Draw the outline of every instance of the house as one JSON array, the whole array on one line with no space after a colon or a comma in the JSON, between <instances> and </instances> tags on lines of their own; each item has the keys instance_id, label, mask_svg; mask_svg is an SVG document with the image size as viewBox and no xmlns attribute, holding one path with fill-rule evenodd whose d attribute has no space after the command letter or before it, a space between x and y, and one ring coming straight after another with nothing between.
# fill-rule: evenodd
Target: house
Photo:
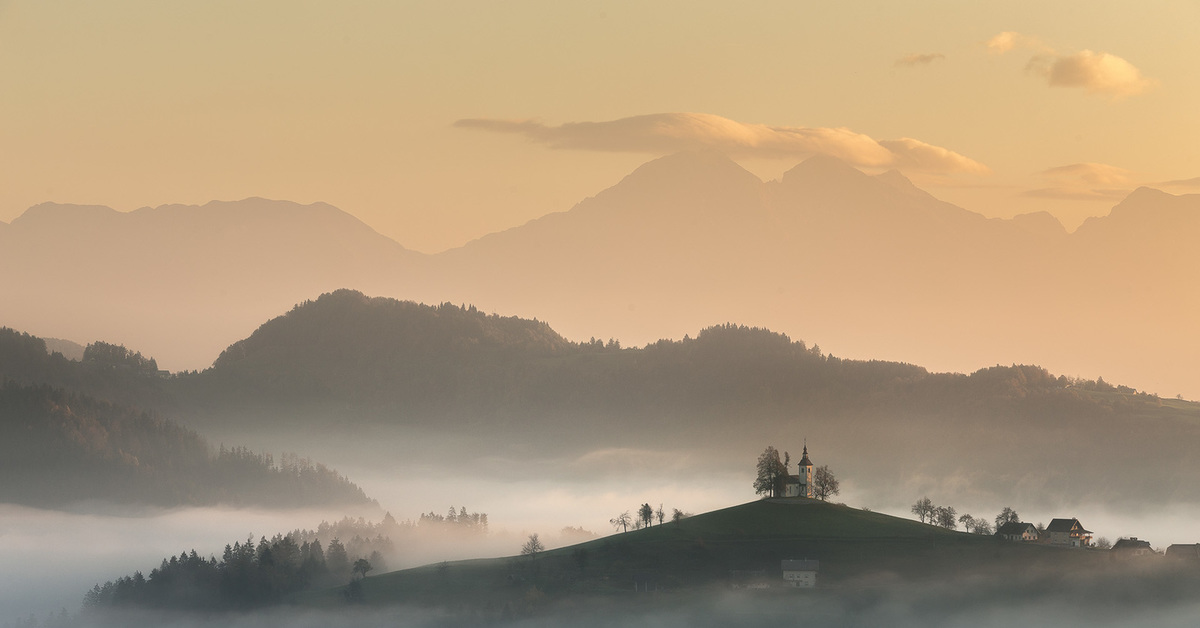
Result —
<instances>
[{"instance_id":1,"label":"house","mask_svg":"<svg viewBox=\"0 0 1200 628\"><path fill-rule=\"evenodd\" d=\"M1174 558L1184 560L1200 561L1200 543L1194 544L1173 544L1168 547L1165 553L1166 558Z\"/></svg>"},{"instance_id":2,"label":"house","mask_svg":"<svg viewBox=\"0 0 1200 628\"><path fill-rule=\"evenodd\" d=\"M1060 545L1074 547L1086 547L1091 544L1092 532L1085 529L1076 518L1055 518L1046 526L1043 536L1043 540L1052 545Z\"/></svg>"},{"instance_id":3,"label":"house","mask_svg":"<svg viewBox=\"0 0 1200 628\"><path fill-rule=\"evenodd\" d=\"M790 586L798 588L812 588L816 587L817 574L819 570L819 560L802 559L804 560L781 560L782 575L785 582Z\"/></svg>"},{"instance_id":4,"label":"house","mask_svg":"<svg viewBox=\"0 0 1200 628\"><path fill-rule=\"evenodd\" d=\"M795 475L788 475L785 484L784 497L800 497L813 498L813 465L809 458L806 445L803 450L803 456L801 460L798 464L798 473Z\"/></svg>"},{"instance_id":5,"label":"house","mask_svg":"<svg viewBox=\"0 0 1200 628\"><path fill-rule=\"evenodd\" d=\"M1035 526L1029 523L1021 522L1008 522L1003 525L996 531L995 536L1010 541L1024 541L1028 542L1037 541L1039 537L1038 531Z\"/></svg>"},{"instance_id":6,"label":"house","mask_svg":"<svg viewBox=\"0 0 1200 628\"><path fill-rule=\"evenodd\" d=\"M1111 549L1113 556L1119 556L1123 557L1130 556L1138 556L1149 555L1154 553L1153 549L1148 541L1138 539L1137 537L1131 537L1118 539Z\"/></svg>"}]
</instances>

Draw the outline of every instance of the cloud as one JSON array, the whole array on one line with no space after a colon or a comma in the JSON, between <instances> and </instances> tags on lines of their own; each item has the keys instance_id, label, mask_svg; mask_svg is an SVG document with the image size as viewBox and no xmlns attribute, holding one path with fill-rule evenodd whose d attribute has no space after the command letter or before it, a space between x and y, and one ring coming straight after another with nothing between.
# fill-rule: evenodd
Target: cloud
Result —
<instances>
[{"instance_id":1,"label":"cloud","mask_svg":"<svg viewBox=\"0 0 1200 628\"><path fill-rule=\"evenodd\" d=\"M1023 192L1021 196L1067 200L1102 200L1106 201L1123 198L1136 183L1130 171L1111 165L1096 163L1078 163L1046 169L1038 174L1051 185L1045 187Z\"/></svg>"},{"instance_id":2,"label":"cloud","mask_svg":"<svg viewBox=\"0 0 1200 628\"><path fill-rule=\"evenodd\" d=\"M530 140L557 149L664 154L692 150L714 150L733 155L764 157L795 157L819 153L833 156L859 166L908 168L936 172L989 172L986 166L953 151L908 138L880 141L845 128L793 127L742 123L712 114L692 113L658 113L600 122L577 122L551 126L533 120L517 121L486 119L463 119L454 123L455 127L521 135Z\"/></svg>"},{"instance_id":3,"label":"cloud","mask_svg":"<svg viewBox=\"0 0 1200 628\"><path fill-rule=\"evenodd\" d=\"M1082 87L1092 92L1108 94L1119 97L1138 94L1157 84L1154 80L1143 77L1140 70L1124 59L1108 53L1085 50L1071 55L1059 56L1038 55L1034 57L1027 66L1030 71L1046 78L1049 85L1059 87Z\"/></svg>"},{"instance_id":4,"label":"cloud","mask_svg":"<svg viewBox=\"0 0 1200 628\"><path fill-rule=\"evenodd\" d=\"M1161 182L1155 185L1163 187L1195 188L1200 189L1200 177L1194 177L1194 178Z\"/></svg>"},{"instance_id":5,"label":"cloud","mask_svg":"<svg viewBox=\"0 0 1200 628\"><path fill-rule=\"evenodd\" d=\"M1105 164L1085 162L1052 168L1045 170L1040 173L1043 177L1053 180L1070 183L1080 183L1089 185L1128 186L1133 184L1132 173L1125 169Z\"/></svg>"},{"instance_id":6,"label":"cloud","mask_svg":"<svg viewBox=\"0 0 1200 628\"><path fill-rule=\"evenodd\" d=\"M924 54L910 54L896 61L894 66L901 67L914 67L920 65L927 65L935 61L945 60L945 55L941 53L928 53Z\"/></svg>"},{"instance_id":7,"label":"cloud","mask_svg":"<svg viewBox=\"0 0 1200 628\"><path fill-rule=\"evenodd\" d=\"M1026 66L1027 72L1044 78L1052 87L1076 87L1118 98L1138 94L1156 85L1157 81L1144 77L1139 69L1125 59L1109 53L1086 50L1068 54L1060 53L1035 38L1009 31L997 34L986 43L989 51L995 54L1003 54L1018 48L1033 50L1036 54L1032 56Z\"/></svg>"}]
</instances>

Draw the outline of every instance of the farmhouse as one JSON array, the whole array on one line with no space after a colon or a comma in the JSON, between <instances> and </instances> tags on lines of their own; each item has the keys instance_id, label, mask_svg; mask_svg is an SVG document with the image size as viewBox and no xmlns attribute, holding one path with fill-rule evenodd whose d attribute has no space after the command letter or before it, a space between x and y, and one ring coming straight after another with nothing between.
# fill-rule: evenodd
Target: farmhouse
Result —
<instances>
[{"instance_id":1,"label":"farmhouse","mask_svg":"<svg viewBox=\"0 0 1200 628\"><path fill-rule=\"evenodd\" d=\"M1139 556L1153 554L1153 549L1148 541L1138 539L1137 537L1132 537L1128 538L1122 538L1117 541L1110 550L1114 556L1119 556L1123 557L1130 556Z\"/></svg>"},{"instance_id":2,"label":"farmhouse","mask_svg":"<svg viewBox=\"0 0 1200 628\"><path fill-rule=\"evenodd\" d=\"M801 460L798 464L798 473L795 475L788 475L785 485L784 497L800 497L813 498L813 465L809 458L806 445L803 450L803 455Z\"/></svg>"},{"instance_id":3,"label":"farmhouse","mask_svg":"<svg viewBox=\"0 0 1200 628\"><path fill-rule=\"evenodd\" d=\"M797 588L815 588L816 580L819 569L819 560L802 559L804 560L781 560L781 566L783 578L788 585Z\"/></svg>"},{"instance_id":4,"label":"farmhouse","mask_svg":"<svg viewBox=\"0 0 1200 628\"><path fill-rule=\"evenodd\" d=\"M1038 531L1035 526L1029 523L1021 522L1008 522L1003 525L996 531L995 536L1010 541L1024 541L1028 542L1037 541L1039 537Z\"/></svg>"},{"instance_id":5,"label":"farmhouse","mask_svg":"<svg viewBox=\"0 0 1200 628\"><path fill-rule=\"evenodd\" d=\"M1045 527L1044 538L1045 542L1054 545L1063 545L1073 547L1086 547L1090 545L1092 537L1092 532L1085 529L1076 518L1055 518Z\"/></svg>"},{"instance_id":6,"label":"farmhouse","mask_svg":"<svg viewBox=\"0 0 1200 628\"><path fill-rule=\"evenodd\" d=\"M1168 547L1164 555L1169 558L1175 558L1183 560L1189 560L1200 561L1200 543L1194 544L1173 544Z\"/></svg>"}]
</instances>

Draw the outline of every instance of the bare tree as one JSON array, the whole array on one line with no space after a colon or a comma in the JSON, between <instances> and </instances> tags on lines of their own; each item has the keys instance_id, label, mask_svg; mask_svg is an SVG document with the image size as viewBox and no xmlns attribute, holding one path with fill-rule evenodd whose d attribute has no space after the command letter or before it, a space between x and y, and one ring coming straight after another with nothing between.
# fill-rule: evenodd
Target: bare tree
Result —
<instances>
[{"instance_id":1,"label":"bare tree","mask_svg":"<svg viewBox=\"0 0 1200 628\"><path fill-rule=\"evenodd\" d=\"M527 555L533 558L540 552L544 550L545 548L537 533L533 533L528 538L528 539L521 549L521 555Z\"/></svg>"},{"instance_id":2,"label":"bare tree","mask_svg":"<svg viewBox=\"0 0 1200 628\"><path fill-rule=\"evenodd\" d=\"M840 483L826 464L814 469L813 478L813 495L823 501L827 501L829 497L840 493Z\"/></svg>"},{"instance_id":3,"label":"bare tree","mask_svg":"<svg viewBox=\"0 0 1200 628\"><path fill-rule=\"evenodd\" d=\"M639 519L643 527L650 527L653 521L654 515L654 510L648 503L644 503L638 510Z\"/></svg>"},{"instance_id":4,"label":"bare tree","mask_svg":"<svg viewBox=\"0 0 1200 628\"><path fill-rule=\"evenodd\" d=\"M911 509L912 513L918 516L919 520L924 524L928 519L932 524L932 518L936 507L928 497L924 497L916 501Z\"/></svg>"},{"instance_id":5,"label":"bare tree","mask_svg":"<svg viewBox=\"0 0 1200 628\"><path fill-rule=\"evenodd\" d=\"M951 506L943 506L935 508L934 517L934 523L941 527L952 530L957 528L956 517L956 510Z\"/></svg>"},{"instance_id":6,"label":"bare tree","mask_svg":"<svg viewBox=\"0 0 1200 628\"><path fill-rule=\"evenodd\" d=\"M683 519L687 516L681 509L675 508L673 511L671 519L673 523L677 524Z\"/></svg>"},{"instance_id":7,"label":"bare tree","mask_svg":"<svg viewBox=\"0 0 1200 628\"><path fill-rule=\"evenodd\" d=\"M610 524L616 529L617 528L626 533L633 520L629 512L626 511L610 520Z\"/></svg>"},{"instance_id":8,"label":"bare tree","mask_svg":"<svg viewBox=\"0 0 1200 628\"><path fill-rule=\"evenodd\" d=\"M1020 523L1021 521L1017 513L1010 507L1006 506L995 518L995 526L997 530L1007 523Z\"/></svg>"},{"instance_id":9,"label":"bare tree","mask_svg":"<svg viewBox=\"0 0 1200 628\"><path fill-rule=\"evenodd\" d=\"M662 503L654 513L660 527L663 523L665 518L665 513Z\"/></svg>"}]
</instances>

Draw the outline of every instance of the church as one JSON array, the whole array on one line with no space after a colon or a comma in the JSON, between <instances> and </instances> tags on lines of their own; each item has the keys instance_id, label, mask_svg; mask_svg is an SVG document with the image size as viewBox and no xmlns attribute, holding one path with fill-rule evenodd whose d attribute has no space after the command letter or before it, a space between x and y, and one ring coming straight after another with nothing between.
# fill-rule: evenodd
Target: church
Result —
<instances>
[{"instance_id":1,"label":"church","mask_svg":"<svg viewBox=\"0 0 1200 628\"><path fill-rule=\"evenodd\" d=\"M813 465L809 457L805 443L802 459L798 462L798 472L794 475L788 475L785 484L784 497L800 497L813 498Z\"/></svg>"}]
</instances>

